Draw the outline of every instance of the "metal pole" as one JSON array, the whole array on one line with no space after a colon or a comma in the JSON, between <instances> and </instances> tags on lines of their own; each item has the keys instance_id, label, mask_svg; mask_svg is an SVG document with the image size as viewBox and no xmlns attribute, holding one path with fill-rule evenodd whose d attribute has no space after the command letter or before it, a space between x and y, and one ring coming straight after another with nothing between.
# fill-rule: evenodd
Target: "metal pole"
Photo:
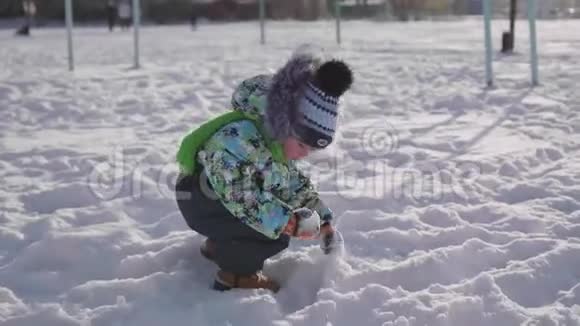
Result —
<instances>
[{"instance_id":1,"label":"metal pole","mask_svg":"<svg viewBox=\"0 0 580 326\"><path fill-rule=\"evenodd\" d=\"M536 19L537 9L537 0L528 0L528 15L530 34L531 60L531 64L532 82L533 86L538 86L539 84L538 54L537 45Z\"/></svg>"},{"instance_id":2,"label":"metal pole","mask_svg":"<svg viewBox=\"0 0 580 326\"><path fill-rule=\"evenodd\" d=\"M134 68L139 70L140 66L140 33L139 35L140 29L140 0L132 0L133 18L134 40Z\"/></svg>"},{"instance_id":3,"label":"metal pole","mask_svg":"<svg viewBox=\"0 0 580 326\"><path fill-rule=\"evenodd\" d=\"M338 44L341 44L341 5L340 0L335 0L335 6L336 26L336 39Z\"/></svg>"},{"instance_id":4,"label":"metal pole","mask_svg":"<svg viewBox=\"0 0 580 326\"><path fill-rule=\"evenodd\" d=\"M260 0L259 3L260 26L261 39L261 43L262 45L265 44L266 41L265 36L265 17L266 13L265 0Z\"/></svg>"},{"instance_id":5,"label":"metal pole","mask_svg":"<svg viewBox=\"0 0 580 326\"><path fill-rule=\"evenodd\" d=\"M493 70L493 49L491 29L491 23L492 13L491 0L483 0L483 7L484 15L485 29L486 67L486 75L487 83L488 87L492 87L494 83Z\"/></svg>"},{"instance_id":6,"label":"metal pole","mask_svg":"<svg viewBox=\"0 0 580 326\"><path fill-rule=\"evenodd\" d=\"M68 66L70 71L74 71L74 59L72 34L73 24L73 17L72 0L65 0L65 16L67 31L68 58Z\"/></svg>"},{"instance_id":7,"label":"metal pole","mask_svg":"<svg viewBox=\"0 0 580 326\"><path fill-rule=\"evenodd\" d=\"M512 41L515 48L515 24L517 13L517 0L511 0L510 9L510 32L512 36Z\"/></svg>"}]
</instances>

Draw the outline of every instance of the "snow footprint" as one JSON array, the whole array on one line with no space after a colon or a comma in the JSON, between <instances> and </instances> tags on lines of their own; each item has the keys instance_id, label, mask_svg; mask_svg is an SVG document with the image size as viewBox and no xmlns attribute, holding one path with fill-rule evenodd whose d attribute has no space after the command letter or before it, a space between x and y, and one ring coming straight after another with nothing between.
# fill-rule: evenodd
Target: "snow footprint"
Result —
<instances>
[{"instance_id":1,"label":"snow footprint","mask_svg":"<svg viewBox=\"0 0 580 326\"><path fill-rule=\"evenodd\" d=\"M50 214L61 208L75 208L95 205L100 201L87 184L77 183L51 190L28 194L21 196L21 200L24 204L25 208L29 211L42 214Z\"/></svg>"},{"instance_id":2,"label":"snow footprint","mask_svg":"<svg viewBox=\"0 0 580 326\"><path fill-rule=\"evenodd\" d=\"M541 187L523 183L512 186L511 184L506 187L501 188L496 200L510 204L515 204L531 200L545 198L554 196L553 193Z\"/></svg>"}]
</instances>

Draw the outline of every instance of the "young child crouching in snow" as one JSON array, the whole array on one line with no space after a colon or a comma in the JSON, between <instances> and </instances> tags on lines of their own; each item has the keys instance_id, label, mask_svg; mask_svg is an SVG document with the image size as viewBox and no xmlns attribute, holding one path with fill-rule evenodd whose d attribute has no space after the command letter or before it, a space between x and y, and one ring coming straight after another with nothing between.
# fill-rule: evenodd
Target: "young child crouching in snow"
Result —
<instances>
[{"instance_id":1,"label":"young child crouching in snow","mask_svg":"<svg viewBox=\"0 0 580 326\"><path fill-rule=\"evenodd\" d=\"M344 62L336 60L321 62L309 55L293 56L275 75L260 75L244 81L235 91L232 98L233 110L207 122L185 137L177 155L181 170L176 187L176 197L179 208L189 227L207 238L200 252L219 266L213 287L217 290L228 290L232 288L263 288L278 292L279 284L261 272L265 260L288 248L290 237L311 239L320 236L330 250L334 236L332 211L322 202L309 179L297 169L294 161L306 157L311 151L323 149L332 142L335 134L339 98L352 85L352 72Z\"/></svg>"}]
</instances>

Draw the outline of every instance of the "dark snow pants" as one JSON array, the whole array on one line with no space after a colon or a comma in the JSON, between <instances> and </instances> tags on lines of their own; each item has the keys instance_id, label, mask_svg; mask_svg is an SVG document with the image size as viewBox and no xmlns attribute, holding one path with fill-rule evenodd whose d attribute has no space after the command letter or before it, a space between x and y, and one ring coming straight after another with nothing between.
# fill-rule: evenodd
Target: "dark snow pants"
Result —
<instances>
[{"instance_id":1,"label":"dark snow pants","mask_svg":"<svg viewBox=\"0 0 580 326\"><path fill-rule=\"evenodd\" d=\"M288 247L290 238L284 234L274 240L269 238L246 225L228 211L216 196L204 175L179 175L176 187L176 195L179 208L189 227L213 241L216 245L214 259L218 266L224 271L240 275L250 275L262 269L265 260L275 255Z\"/></svg>"}]
</instances>

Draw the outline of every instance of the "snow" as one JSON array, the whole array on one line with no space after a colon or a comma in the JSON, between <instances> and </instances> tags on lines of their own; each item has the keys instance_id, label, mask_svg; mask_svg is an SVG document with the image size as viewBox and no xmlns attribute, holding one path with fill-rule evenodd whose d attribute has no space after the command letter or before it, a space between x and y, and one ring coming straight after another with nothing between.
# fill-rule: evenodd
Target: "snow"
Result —
<instances>
[{"instance_id":1,"label":"snow","mask_svg":"<svg viewBox=\"0 0 580 326\"><path fill-rule=\"evenodd\" d=\"M9 326L51 325L313 325L454 326L473 325L580 326L580 96L579 21L539 21L541 87L530 89L526 24L519 24L517 54L495 56L497 88L484 89L483 26L479 19L449 22L386 23L343 21L343 45L334 44L333 22L268 22L268 44L261 47L256 23L205 25L194 32L187 26L145 27L142 31L142 70L132 69L132 34L91 27L75 29L76 72L66 71L65 32L58 28L34 30L31 38L14 38L11 30L0 30L0 311L0 324ZM264 271L285 285L280 292L237 290L219 294L209 289L217 268L198 253L203 238L187 228L178 211L171 190L176 177L174 157L179 141L188 130L228 108L232 89L244 78L276 69L303 42L315 43L352 64L355 72L354 88L344 99L338 138L328 150L315 153L301 165L317 184L322 197L335 212L345 246L330 257L323 255L316 241L293 241L289 249L268 261ZM496 49L506 21L494 21Z\"/></svg>"}]
</instances>

